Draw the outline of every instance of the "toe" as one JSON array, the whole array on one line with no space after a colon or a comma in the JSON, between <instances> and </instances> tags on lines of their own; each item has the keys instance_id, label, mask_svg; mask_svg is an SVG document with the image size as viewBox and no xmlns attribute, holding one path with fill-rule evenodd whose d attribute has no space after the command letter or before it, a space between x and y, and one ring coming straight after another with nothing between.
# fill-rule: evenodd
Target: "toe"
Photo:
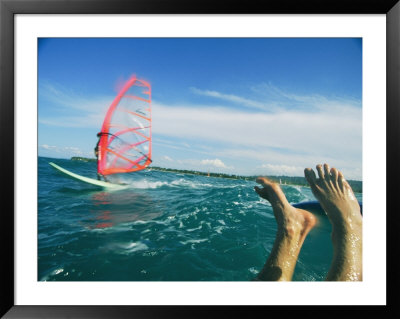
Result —
<instances>
[{"instance_id":1,"label":"toe","mask_svg":"<svg viewBox=\"0 0 400 319\"><path fill-rule=\"evenodd\" d=\"M258 177L256 180L256 182L263 185L267 184L267 180L268 181L265 177Z\"/></svg>"},{"instance_id":2,"label":"toe","mask_svg":"<svg viewBox=\"0 0 400 319\"><path fill-rule=\"evenodd\" d=\"M269 200L268 192L267 192L266 188L260 188L256 186L255 185L254 189L257 194L261 197L267 200Z\"/></svg>"},{"instance_id":3,"label":"toe","mask_svg":"<svg viewBox=\"0 0 400 319\"><path fill-rule=\"evenodd\" d=\"M265 177L258 177L256 180L256 182L264 186L271 186L275 183L273 182L267 178Z\"/></svg>"},{"instance_id":4,"label":"toe","mask_svg":"<svg viewBox=\"0 0 400 319\"><path fill-rule=\"evenodd\" d=\"M338 187L338 172L336 168L332 168L330 169L331 181L336 188Z\"/></svg>"},{"instance_id":5,"label":"toe","mask_svg":"<svg viewBox=\"0 0 400 319\"><path fill-rule=\"evenodd\" d=\"M324 178L324 173L322 167L321 163L320 165L319 163L316 167L316 170L317 168L319 178L323 180Z\"/></svg>"},{"instance_id":6,"label":"toe","mask_svg":"<svg viewBox=\"0 0 400 319\"><path fill-rule=\"evenodd\" d=\"M260 195L261 189L257 186L255 186L254 189L257 194Z\"/></svg>"},{"instance_id":7,"label":"toe","mask_svg":"<svg viewBox=\"0 0 400 319\"><path fill-rule=\"evenodd\" d=\"M330 168L328 164L325 163L323 167L324 171L324 177L325 181L329 184L331 180L330 172Z\"/></svg>"},{"instance_id":8,"label":"toe","mask_svg":"<svg viewBox=\"0 0 400 319\"><path fill-rule=\"evenodd\" d=\"M344 186L345 182L346 182L342 173L340 172L338 172L338 185L340 189L340 190L344 191Z\"/></svg>"},{"instance_id":9,"label":"toe","mask_svg":"<svg viewBox=\"0 0 400 319\"><path fill-rule=\"evenodd\" d=\"M309 186L314 186L316 183L316 175L314 171L310 168L306 168L304 171L305 177L308 182L311 185Z\"/></svg>"}]
</instances>

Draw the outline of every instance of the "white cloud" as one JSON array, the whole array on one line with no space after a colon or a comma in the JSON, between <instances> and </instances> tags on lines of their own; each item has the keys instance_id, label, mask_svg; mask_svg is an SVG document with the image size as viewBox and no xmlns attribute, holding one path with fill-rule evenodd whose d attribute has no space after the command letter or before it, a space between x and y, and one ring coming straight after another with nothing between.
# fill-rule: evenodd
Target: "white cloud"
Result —
<instances>
[{"instance_id":1,"label":"white cloud","mask_svg":"<svg viewBox=\"0 0 400 319\"><path fill-rule=\"evenodd\" d=\"M161 157L165 160L171 162L173 162L173 159L168 156L164 155L166 156Z\"/></svg>"},{"instance_id":2,"label":"white cloud","mask_svg":"<svg viewBox=\"0 0 400 319\"><path fill-rule=\"evenodd\" d=\"M191 147L188 143L180 141L174 140L173 141L168 139L162 138L161 138L158 136L153 136L152 139L152 143L153 145L166 146L169 148L177 149L182 150L186 150Z\"/></svg>"},{"instance_id":3,"label":"white cloud","mask_svg":"<svg viewBox=\"0 0 400 319\"><path fill-rule=\"evenodd\" d=\"M211 97L239 104L242 106L265 110L271 110L272 105L268 103L262 102L257 101L237 96L238 95L220 93L220 92L208 90L201 90L194 87L190 88L192 92L197 94L200 95Z\"/></svg>"},{"instance_id":4,"label":"white cloud","mask_svg":"<svg viewBox=\"0 0 400 319\"><path fill-rule=\"evenodd\" d=\"M329 110L317 112L309 112L289 111L277 113L249 113L238 111L233 111L227 108L200 108L169 106L153 103L153 133L177 138L182 137L206 141L211 144L222 143L222 148L228 148L234 145L238 147L257 149L261 152L265 152L269 149L281 150L281 152L308 154L320 154L324 156L360 158L361 152L361 110L356 108L343 105L340 112L333 112ZM242 153L246 157L246 152Z\"/></svg>"},{"instance_id":5,"label":"white cloud","mask_svg":"<svg viewBox=\"0 0 400 319\"><path fill-rule=\"evenodd\" d=\"M303 167L290 166L286 165L285 165L264 164L260 167L266 169L266 173L273 175L287 175L292 176L297 175L301 175L304 169Z\"/></svg>"},{"instance_id":6,"label":"white cloud","mask_svg":"<svg viewBox=\"0 0 400 319\"><path fill-rule=\"evenodd\" d=\"M52 146L45 144L41 145L40 147L47 150L56 149L57 147L56 146Z\"/></svg>"},{"instance_id":7,"label":"white cloud","mask_svg":"<svg viewBox=\"0 0 400 319\"><path fill-rule=\"evenodd\" d=\"M84 97L74 92L69 91L65 88L58 85L54 85L49 83L44 83L39 86L39 111L42 106L41 103L50 103L55 106L54 109L68 109L68 112L75 111L79 115L71 116L69 115L63 116L61 112L58 116L43 116L39 114L39 123L41 124L60 127L91 127L100 128L104 119L104 115L113 100L113 97L104 96L92 98Z\"/></svg>"},{"instance_id":8,"label":"white cloud","mask_svg":"<svg viewBox=\"0 0 400 319\"><path fill-rule=\"evenodd\" d=\"M168 137L175 139L183 138L193 140L192 149L200 152L217 155L221 158L228 158L246 163L240 168L248 172L260 162L269 163L282 171L287 171L289 167L296 167L294 175L303 175L304 167L314 167L319 163L328 163L340 169L353 178L361 179L362 143L362 110L358 101L341 99L329 99L325 97L316 95L308 96L298 96L285 93L278 94L285 94L288 99L297 103L297 107L280 108L279 111L270 112L256 111L251 113L219 106L191 106L164 105L153 101L153 135ZM281 166L285 164L286 170Z\"/></svg>"},{"instance_id":9,"label":"white cloud","mask_svg":"<svg viewBox=\"0 0 400 319\"><path fill-rule=\"evenodd\" d=\"M201 164L204 165L209 166L213 166L219 168L227 168L227 166L219 159L214 159L212 160L208 159L204 159L206 160L201 160Z\"/></svg>"},{"instance_id":10,"label":"white cloud","mask_svg":"<svg viewBox=\"0 0 400 319\"><path fill-rule=\"evenodd\" d=\"M52 146L45 144L43 144L39 146L39 155L42 156L65 156L70 157L74 156L93 157L93 154L88 152L82 151L80 148L72 146L63 146L65 147L57 146Z\"/></svg>"},{"instance_id":11,"label":"white cloud","mask_svg":"<svg viewBox=\"0 0 400 319\"><path fill-rule=\"evenodd\" d=\"M280 104L280 108L267 111L262 110L263 103L220 92L194 89L195 93L206 95L234 102L246 108L242 110L214 105L166 105L153 100L152 107L153 120L152 125L153 143L154 147L165 147L185 155L186 160L192 155L192 165L202 165L206 163L222 169L224 164L226 168L232 167L233 162L240 173L258 168L263 169L260 164L267 163L273 165L268 169L283 170L296 166L298 174L303 175L299 168L312 167L319 163L328 163L351 174L357 174L356 178L361 178L362 140L362 110L359 102L353 99L329 98L318 95L301 96L285 92L271 85L262 85L253 90L265 89L272 98L274 103ZM55 101L62 97L62 107L82 110L81 116L70 116L53 118L47 117L38 119L41 124L76 127L100 127L104 113L109 104L103 97L91 100L78 99L75 95L49 88L46 94ZM196 152L219 158L221 162L196 162L193 158L200 158ZM175 156L181 160L180 164L191 164L180 156ZM248 107L253 107L252 111L248 113Z\"/></svg>"},{"instance_id":12,"label":"white cloud","mask_svg":"<svg viewBox=\"0 0 400 319\"><path fill-rule=\"evenodd\" d=\"M271 83L262 83L252 87L251 90L257 94L260 98L267 99L271 101L275 101L279 105L285 108L292 107L311 109L309 108L322 109L329 107L334 108L341 105L345 104L360 107L362 102L354 98L350 98L334 97L328 98L319 94L314 94L304 95L291 93L284 90L275 86Z\"/></svg>"},{"instance_id":13,"label":"white cloud","mask_svg":"<svg viewBox=\"0 0 400 319\"><path fill-rule=\"evenodd\" d=\"M218 159L205 159L201 160L194 158L190 158L180 159L174 160L168 156L164 155L165 156L155 157L153 162L155 166L162 165L166 165L167 167L179 169L199 170L202 171L206 170L216 172L231 171L233 168L233 166L229 166L225 164L222 160Z\"/></svg>"},{"instance_id":14,"label":"white cloud","mask_svg":"<svg viewBox=\"0 0 400 319\"><path fill-rule=\"evenodd\" d=\"M39 117L38 123L51 126L61 127L78 128L93 128L100 129L104 118L105 110L104 113L83 113L79 116L75 116L73 117L69 116L55 117Z\"/></svg>"},{"instance_id":15,"label":"white cloud","mask_svg":"<svg viewBox=\"0 0 400 319\"><path fill-rule=\"evenodd\" d=\"M79 148L75 147L64 147L64 150L73 154L78 155L82 155L83 153Z\"/></svg>"}]
</instances>

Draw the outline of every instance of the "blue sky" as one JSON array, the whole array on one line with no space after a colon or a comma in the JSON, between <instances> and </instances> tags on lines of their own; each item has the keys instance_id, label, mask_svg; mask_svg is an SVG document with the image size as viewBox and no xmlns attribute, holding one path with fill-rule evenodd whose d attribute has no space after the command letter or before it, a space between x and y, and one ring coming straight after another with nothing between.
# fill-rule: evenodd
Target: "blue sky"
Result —
<instances>
[{"instance_id":1,"label":"blue sky","mask_svg":"<svg viewBox=\"0 0 400 319\"><path fill-rule=\"evenodd\" d=\"M93 151L105 112L115 96L121 83L133 74L150 82L152 87L153 127L153 165L157 166L246 175L281 175L303 176L303 168L326 162L342 170L347 178L362 179L362 40L350 38L288 38L284 39L262 38L119 38L78 39L59 38L55 39L38 39L38 156L65 158L73 156L93 157Z\"/></svg>"}]
</instances>

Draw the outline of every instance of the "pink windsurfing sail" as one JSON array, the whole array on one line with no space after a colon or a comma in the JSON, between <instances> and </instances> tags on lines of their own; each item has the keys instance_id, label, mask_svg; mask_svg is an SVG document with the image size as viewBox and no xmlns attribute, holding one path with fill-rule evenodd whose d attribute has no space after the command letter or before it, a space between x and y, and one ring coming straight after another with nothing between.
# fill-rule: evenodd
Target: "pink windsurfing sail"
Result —
<instances>
[{"instance_id":1,"label":"pink windsurfing sail","mask_svg":"<svg viewBox=\"0 0 400 319\"><path fill-rule=\"evenodd\" d=\"M98 146L98 173L104 176L112 174L138 171L146 168L151 162L151 87L149 83L132 76L125 84L110 106L106 114L101 131L99 134L100 138Z\"/></svg>"}]
</instances>

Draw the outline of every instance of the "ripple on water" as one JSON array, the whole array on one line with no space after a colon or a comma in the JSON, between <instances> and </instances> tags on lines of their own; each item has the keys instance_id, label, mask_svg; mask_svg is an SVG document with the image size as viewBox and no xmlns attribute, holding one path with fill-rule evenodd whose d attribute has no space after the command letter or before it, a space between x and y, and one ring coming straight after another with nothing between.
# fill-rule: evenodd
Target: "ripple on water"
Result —
<instances>
[{"instance_id":1,"label":"ripple on water","mask_svg":"<svg viewBox=\"0 0 400 319\"><path fill-rule=\"evenodd\" d=\"M255 181L249 181L160 172L155 170L129 175L123 179L132 186L126 190L115 192L99 191L58 175L48 164L48 159L39 158L38 239L38 272L40 280L122 280L126 281L145 280L246 280L255 276L262 267L273 245L276 228L276 222L269 202L259 197L254 191ZM320 277L329 266L330 258L326 244L331 242L329 228L322 228L310 235L312 240L306 240L301 257L305 267L300 263L296 273L298 280L312 280ZM88 176L96 171L95 163L78 163L67 160L56 160L64 167L82 175ZM289 202L296 202L313 198L309 188L284 186Z\"/></svg>"}]
</instances>

